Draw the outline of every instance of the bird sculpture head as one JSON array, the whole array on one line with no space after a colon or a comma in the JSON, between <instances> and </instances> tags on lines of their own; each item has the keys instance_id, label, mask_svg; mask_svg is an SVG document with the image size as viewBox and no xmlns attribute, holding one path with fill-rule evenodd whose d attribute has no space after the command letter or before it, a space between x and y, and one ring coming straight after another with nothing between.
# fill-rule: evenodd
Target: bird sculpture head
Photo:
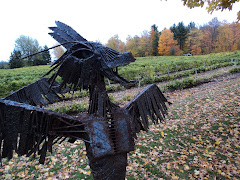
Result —
<instances>
[{"instance_id":1,"label":"bird sculpture head","mask_svg":"<svg viewBox=\"0 0 240 180\"><path fill-rule=\"evenodd\" d=\"M89 87L94 85L92 79L96 77L99 73L103 75L107 78L127 88L131 87L136 83L133 81L129 81L120 76L117 71L118 67L127 65L130 63L135 61L135 59L131 52L127 52L121 53L111 48L101 45L103 44L88 41L81 36L74 30L69 26L61 22L57 21L56 22L57 27L50 27L51 31L50 35L67 49L67 51L52 65L53 67L49 73L55 70L55 72L50 80L54 81L58 75L63 79L62 85L68 84L72 84L74 88L80 87L82 89L88 89Z\"/></svg>"}]
</instances>

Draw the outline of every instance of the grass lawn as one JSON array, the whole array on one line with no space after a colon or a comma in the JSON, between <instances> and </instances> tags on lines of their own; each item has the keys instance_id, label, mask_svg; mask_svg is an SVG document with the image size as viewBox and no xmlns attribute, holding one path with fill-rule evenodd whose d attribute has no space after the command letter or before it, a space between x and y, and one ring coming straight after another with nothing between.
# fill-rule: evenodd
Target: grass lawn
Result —
<instances>
[{"instance_id":1,"label":"grass lawn","mask_svg":"<svg viewBox=\"0 0 240 180\"><path fill-rule=\"evenodd\" d=\"M129 164L127 168L127 179L204 179L240 179L240 148L239 146L240 134L239 130L240 126L240 78L211 84L207 84L195 88L167 93L173 103L170 109L168 120L163 124L156 125L151 127L148 133L144 132L138 135L135 151L130 153L129 158ZM17 157L17 155L10 161L3 159L3 165L0 169L1 179L80 179L92 179L91 174L83 144L80 140L73 144L65 143L56 145L52 154L48 154L45 165L40 165L37 158L31 161L26 157Z\"/></svg>"}]
</instances>

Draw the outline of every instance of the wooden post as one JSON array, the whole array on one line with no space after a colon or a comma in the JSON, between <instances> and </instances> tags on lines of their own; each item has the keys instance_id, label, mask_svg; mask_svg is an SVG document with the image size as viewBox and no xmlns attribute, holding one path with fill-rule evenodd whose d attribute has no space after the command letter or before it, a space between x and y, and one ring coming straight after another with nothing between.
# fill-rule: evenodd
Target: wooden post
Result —
<instances>
[{"instance_id":1,"label":"wooden post","mask_svg":"<svg viewBox=\"0 0 240 180\"><path fill-rule=\"evenodd\" d=\"M204 67L206 67L206 61L204 61Z\"/></svg>"},{"instance_id":2,"label":"wooden post","mask_svg":"<svg viewBox=\"0 0 240 180\"><path fill-rule=\"evenodd\" d=\"M235 58L234 65L235 66L237 66L237 60Z\"/></svg>"},{"instance_id":3,"label":"wooden post","mask_svg":"<svg viewBox=\"0 0 240 180\"><path fill-rule=\"evenodd\" d=\"M111 84L109 79L107 79L108 81L109 87L111 87Z\"/></svg>"},{"instance_id":4,"label":"wooden post","mask_svg":"<svg viewBox=\"0 0 240 180\"><path fill-rule=\"evenodd\" d=\"M178 66L175 62L176 69L177 71Z\"/></svg>"},{"instance_id":5,"label":"wooden post","mask_svg":"<svg viewBox=\"0 0 240 180\"><path fill-rule=\"evenodd\" d=\"M231 63L233 63L233 58L231 58Z\"/></svg>"}]
</instances>

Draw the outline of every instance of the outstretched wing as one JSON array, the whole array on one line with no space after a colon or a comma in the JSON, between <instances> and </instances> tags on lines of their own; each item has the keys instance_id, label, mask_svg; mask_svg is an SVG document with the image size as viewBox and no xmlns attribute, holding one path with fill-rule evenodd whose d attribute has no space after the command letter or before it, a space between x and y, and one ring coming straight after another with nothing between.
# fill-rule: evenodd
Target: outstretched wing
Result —
<instances>
[{"instance_id":1,"label":"outstretched wing","mask_svg":"<svg viewBox=\"0 0 240 180\"><path fill-rule=\"evenodd\" d=\"M154 122L152 123L157 123L163 121L167 112L167 108L166 103L169 103L158 87L154 84L147 86L146 88L124 107L127 111L128 110L133 119L133 122L135 127L135 131L137 134L140 130L144 130L147 131L148 129L149 123L149 119L150 119Z\"/></svg>"},{"instance_id":2,"label":"outstretched wing","mask_svg":"<svg viewBox=\"0 0 240 180\"><path fill-rule=\"evenodd\" d=\"M71 137L75 139L81 139L87 141L86 135L85 134L84 123L75 118L68 115L64 114L57 113L52 111L29 105L13 101L0 99L0 153L1 157L7 157L11 159L13 155L13 149L20 155L25 155L29 156L38 152L40 155L40 163L44 163L45 158L47 150L51 151L52 145L63 137Z\"/></svg>"},{"instance_id":3,"label":"outstretched wing","mask_svg":"<svg viewBox=\"0 0 240 180\"><path fill-rule=\"evenodd\" d=\"M80 35L73 29L69 26L59 21L54 22L56 23L57 27L48 27L54 32L49 33L53 38L61 44L63 44L64 47L69 50L70 48L74 43L75 42L82 42L80 41L86 42L87 40L85 39ZM67 43L65 44L63 43ZM71 43L68 43L69 42Z\"/></svg>"},{"instance_id":4,"label":"outstretched wing","mask_svg":"<svg viewBox=\"0 0 240 180\"><path fill-rule=\"evenodd\" d=\"M4 98L5 100L9 100L27 104L35 106L40 105L40 106L44 106L48 104L51 104L58 101L62 99L57 92L58 92L58 88L60 85L61 84L55 81L52 84L52 88L50 88L49 78L41 78L41 79L22 88L14 92L10 95Z\"/></svg>"}]
</instances>

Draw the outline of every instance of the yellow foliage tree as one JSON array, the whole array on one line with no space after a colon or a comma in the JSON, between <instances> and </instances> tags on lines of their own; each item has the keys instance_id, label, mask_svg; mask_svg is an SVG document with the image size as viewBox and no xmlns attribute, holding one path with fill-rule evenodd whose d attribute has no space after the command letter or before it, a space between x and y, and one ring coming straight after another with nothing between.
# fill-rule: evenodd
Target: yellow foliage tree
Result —
<instances>
[{"instance_id":1,"label":"yellow foliage tree","mask_svg":"<svg viewBox=\"0 0 240 180\"><path fill-rule=\"evenodd\" d=\"M161 34L159 38L158 47L158 51L160 55L176 55L178 50L177 46L177 42L178 41L174 40L174 34L170 31L172 30L167 29L164 29Z\"/></svg>"},{"instance_id":2,"label":"yellow foliage tree","mask_svg":"<svg viewBox=\"0 0 240 180\"><path fill-rule=\"evenodd\" d=\"M53 52L54 56L58 59L63 55L66 50L63 46L59 46L55 48L54 47ZM60 45L58 44L57 44L55 45Z\"/></svg>"},{"instance_id":3,"label":"yellow foliage tree","mask_svg":"<svg viewBox=\"0 0 240 180\"><path fill-rule=\"evenodd\" d=\"M233 4L237 2L239 2L239 0L181 0L185 3L183 4L187 6L190 8L199 7L203 7L205 5L206 8L209 13L212 13L213 11L220 10L226 10L224 9L232 10ZM238 22L240 19L240 10L237 15Z\"/></svg>"},{"instance_id":4,"label":"yellow foliage tree","mask_svg":"<svg viewBox=\"0 0 240 180\"><path fill-rule=\"evenodd\" d=\"M187 44L188 48L188 52L189 52L194 55L200 55L201 53L201 44L203 39L203 35L202 31L196 28L192 28L189 33L189 36L188 36L186 44Z\"/></svg>"}]
</instances>

